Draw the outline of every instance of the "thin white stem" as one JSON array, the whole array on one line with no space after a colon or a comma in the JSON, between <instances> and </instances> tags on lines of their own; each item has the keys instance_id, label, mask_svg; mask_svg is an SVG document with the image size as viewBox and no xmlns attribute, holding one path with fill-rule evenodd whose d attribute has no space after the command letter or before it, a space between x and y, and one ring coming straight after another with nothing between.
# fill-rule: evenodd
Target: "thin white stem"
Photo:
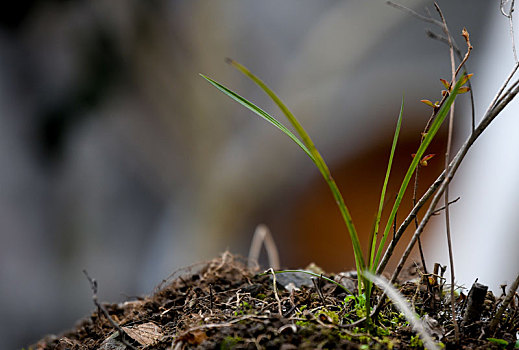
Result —
<instances>
[{"instance_id":1,"label":"thin white stem","mask_svg":"<svg viewBox=\"0 0 519 350\"><path fill-rule=\"evenodd\" d=\"M420 336L426 348L433 350L439 350L440 348L434 341L426 330L426 328L422 322L412 310L403 296L389 283L384 278L372 274L368 271L364 271L364 275L370 280L383 290L386 295L390 298L393 303L404 316L409 323Z\"/></svg>"}]
</instances>

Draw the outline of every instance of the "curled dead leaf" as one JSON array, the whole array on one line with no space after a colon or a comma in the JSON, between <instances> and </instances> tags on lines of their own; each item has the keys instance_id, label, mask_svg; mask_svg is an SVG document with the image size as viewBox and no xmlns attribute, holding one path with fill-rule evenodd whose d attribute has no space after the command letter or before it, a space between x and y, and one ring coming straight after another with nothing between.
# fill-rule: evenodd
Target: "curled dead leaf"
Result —
<instances>
[{"instance_id":1,"label":"curled dead leaf","mask_svg":"<svg viewBox=\"0 0 519 350\"><path fill-rule=\"evenodd\" d=\"M154 344L160 340L163 336L163 334L160 327L155 324L151 322L146 323L133 326L129 326L121 327L127 335L140 344L144 346L149 346Z\"/></svg>"}]
</instances>

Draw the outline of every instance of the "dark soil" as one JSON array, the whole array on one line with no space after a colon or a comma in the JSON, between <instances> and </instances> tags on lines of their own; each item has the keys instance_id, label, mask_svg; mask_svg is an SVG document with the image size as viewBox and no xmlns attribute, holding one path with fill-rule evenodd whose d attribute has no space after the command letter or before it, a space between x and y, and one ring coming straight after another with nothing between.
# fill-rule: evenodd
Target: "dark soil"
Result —
<instances>
[{"instance_id":1,"label":"dark soil","mask_svg":"<svg viewBox=\"0 0 519 350\"><path fill-rule=\"evenodd\" d=\"M183 270L184 275L164 281L151 296L119 304L102 304L103 308L110 314L110 321L99 308L74 329L59 336L48 336L29 348L34 349L88 349L111 350L142 349L375 349L423 349L420 339L390 302L385 303L369 333L364 323L353 327L350 324L361 319L363 310L342 288L318 278L314 280L314 286L305 286L309 280L293 279L293 284L301 286L291 292L284 287L291 274L277 274L275 290L272 275L260 275L250 270L240 260L226 252L222 257L209 262L196 272L194 268ZM400 290L414 306L417 313L425 320L430 332L449 349L514 349L519 323L519 310L516 297L505 313L495 334L489 334L488 326L503 298L496 298L487 291L483 306L477 308L480 319L460 327L460 342L456 345L447 293L441 292L440 279L429 278L429 286L423 283L424 279L416 278L401 284ZM460 324L466 308L467 297L460 292L456 301ZM357 285L351 277L345 280L350 288ZM380 296L380 292L375 290L375 302ZM415 277L420 273L414 268Z\"/></svg>"}]
</instances>

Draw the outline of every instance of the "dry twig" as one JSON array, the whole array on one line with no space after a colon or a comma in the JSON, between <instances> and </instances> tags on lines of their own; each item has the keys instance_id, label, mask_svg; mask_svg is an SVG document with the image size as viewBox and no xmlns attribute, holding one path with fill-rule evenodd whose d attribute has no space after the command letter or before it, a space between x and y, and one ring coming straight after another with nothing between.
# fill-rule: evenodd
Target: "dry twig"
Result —
<instances>
[{"instance_id":1,"label":"dry twig","mask_svg":"<svg viewBox=\"0 0 519 350\"><path fill-rule=\"evenodd\" d=\"M97 281L89 276L86 270L82 270L88 280L90 284L93 293L92 300L97 307L99 311L100 309L104 315L107 319L112 325L119 333L121 338L121 342L129 348L133 350L139 350L125 339L130 336L122 329L118 323L114 321L106 309L102 304L98 302L97 295Z\"/></svg>"},{"instance_id":2,"label":"dry twig","mask_svg":"<svg viewBox=\"0 0 519 350\"><path fill-rule=\"evenodd\" d=\"M266 225L262 224L257 226L255 231L253 237L249 251L248 264L249 268L254 268L254 264L258 265L258 261L260 254L262 245L264 245L267 253L269 263L269 267L273 268L274 270L278 270L280 268L280 264L279 253L277 247L270 231Z\"/></svg>"},{"instance_id":3,"label":"dry twig","mask_svg":"<svg viewBox=\"0 0 519 350\"><path fill-rule=\"evenodd\" d=\"M504 312L509 305L513 298L519 286L519 273L511 286L509 291L503 302L498 310L489 327L490 331L490 334L494 334L495 331L497 326L501 320L502 316L503 316Z\"/></svg>"},{"instance_id":4,"label":"dry twig","mask_svg":"<svg viewBox=\"0 0 519 350\"><path fill-rule=\"evenodd\" d=\"M281 301L278 294L277 290L277 286L276 275L272 267L266 271L271 273L273 277L273 288L274 294L278 304L278 311L280 316L283 317L283 315Z\"/></svg>"},{"instance_id":5,"label":"dry twig","mask_svg":"<svg viewBox=\"0 0 519 350\"><path fill-rule=\"evenodd\" d=\"M454 326L456 343L458 343L460 338L458 325L456 319L455 300L454 296L455 276L453 253L451 235L449 201L449 187L447 183L445 187L444 202L445 200L445 214L446 232L448 247L448 252L450 264L451 280L451 286L450 290L451 302L452 321ZM452 75L451 80L451 87L455 85L457 72L469 57L472 47L468 39L468 33L464 28L464 32L468 45L468 49L464 59L456 70L455 66L454 50L451 36L444 16L439 6L435 3L435 7L442 21L442 29L448 40ZM453 101L450 111L448 135L445 157L445 170L447 170L449 165L449 161L452 144L453 127L454 117L455 101Z\"/></svg>"},{"instance_id":6,"label":"dry twig","mask_svg":"<svg viewBox=\"0 0 519 350\"><path fill-rule=\"evenodd\" d=\"M515 63L516 61L517 64L518 60L515 43L514 32L513 24L513 20L512 16L514 11L515 0L501 0L500 3L500 9L502 14L506 17L507 17L509 21L510 33L512 43L512 47ZM506 11L505 7L507 3L510 3L510 8L509 6L508 11Z\"/></svg>"}]
</instances>

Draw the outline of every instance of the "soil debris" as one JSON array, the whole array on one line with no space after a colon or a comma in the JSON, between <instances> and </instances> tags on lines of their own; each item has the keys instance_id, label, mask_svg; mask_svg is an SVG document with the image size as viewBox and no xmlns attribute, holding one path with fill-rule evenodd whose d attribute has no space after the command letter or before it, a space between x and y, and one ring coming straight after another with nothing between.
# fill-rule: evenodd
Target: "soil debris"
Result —
<instances>
[{"instance_id":1,"label":"soil debris","mask_svg":"<svg viewBox=\"0 0 519 350\"><path fill-rule=\"evenodd\" d=\"M402 315L388 301L380 312L376 322L369 331L363 324L353 327L348 325L363 318L362 298L348 294L336 285L322 279L312 286L301 284L296 288L286 288L277 280L274 288L272 275L258 273L249 269L243 260L225 252L220 258L212 260L197 270L187 269L163 282L152 295L120 304L102 304L112 319L123 332L118 331L104 313L97 309L74 329L59 336L47 336L28 349L114 350L139 349L300 349L423 349L423 344ZM439 278L419 274L420 278L401 283L400 290L423 321L430 334L447 349L515 349L518 343L519 312L517 295L506 311L495 334L488 334L488 326L504 297L495 298L491 292L486 293L480 316L473 322L462 327L460 344L455 344L448 297ZM457 292L457 312L461 322L468 301L463 292ZM373 297L375 303L381 294L377 289ZM353 287L352 278L348 275L349 286ZM328 275L333 280L337 275Z\"/></svg>"}]
</instances>

